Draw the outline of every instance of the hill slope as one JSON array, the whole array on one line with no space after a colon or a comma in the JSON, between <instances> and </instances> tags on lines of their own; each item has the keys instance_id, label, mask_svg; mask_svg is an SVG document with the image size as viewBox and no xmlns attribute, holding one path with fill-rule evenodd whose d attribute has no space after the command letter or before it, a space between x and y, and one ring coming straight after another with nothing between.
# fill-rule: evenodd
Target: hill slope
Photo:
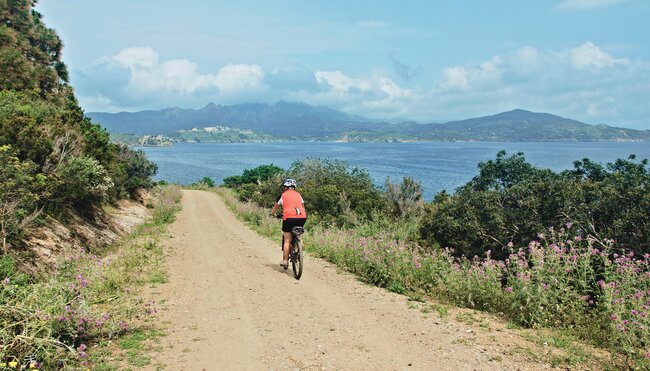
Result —
<instances>
[{"instance_id":1,"label":"hill slope","mask_svg":"<svg viewBox=\"0 0 650 371\"><path fill-rule=\"evenodd\" d=\"M93 120L99 122L111 132L122 133L131 133L139 135L163 134L167 135L176 131L198 127L225 126L235 128L252 130L259 133L283 137L320 137L339 133L356 128L362 128L371 132L382 126L369 120L324 107L316 107L301 103L280 102L273 105L259 104L242 104L229 106L209 104L199 110L175 108L171 108L155 111L109 113L93 112L87 113Z\"/></svg>"},{"instance_id":2,"label":"hill slope","mask_svg":"<svg viewBox=\"0 0 650 371\"><path fill-rule=\"evenodd\" d=\"M644 131L613 127L605 125L591 125L578 121L546 113L537 113L519 109L489 116L474 118L442 124L428 124L422 125L412 124L405 128L401 128L399 132L411 134L421 139L440 140L470 140L493 141L631 141L650 140L650 131Z\"/></svg>"},{"instance_id":3,"label":"hill slope","mask_svg":"<svg viewBox=\"0 0 650 371\"><path fill-rule=\"evenodd\" d=\"M210 104L199 110L172 108L155 111L108 113L92 112L87 114L114 133L130 133L141 135L171 134L179 130L212 126L222 126L250 130L256 133L286 139L300 139L331 140L342 139L354 141L417 140L448 141L463 140L490 141L650 141L650 131L645 131L613 127L605 125L591 125L578 121L546 113L537 113L519 109L494 115L444 123L419 124L412 122L393 124L375 121L324 107L316 107L301 103L281 102L273 105L259 104L244 104L229 106Z\"/></svg>"}]
</instances>

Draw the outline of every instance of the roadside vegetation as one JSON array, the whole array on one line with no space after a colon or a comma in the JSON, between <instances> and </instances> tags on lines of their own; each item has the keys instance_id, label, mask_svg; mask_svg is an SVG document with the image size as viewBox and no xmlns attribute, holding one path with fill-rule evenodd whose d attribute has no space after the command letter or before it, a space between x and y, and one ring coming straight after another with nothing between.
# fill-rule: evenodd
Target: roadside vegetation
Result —
<instances>
[{"instance_id":1,"label":"roadside vegetation","mask_svg":"<svg viewBox=\"0 0 650 371\"><path fill-rule=\"evenodd\" d=\"M61 369L75 370L80 368L112 370L121 369L120 365L144 366L149 363L148 358L138 352L129 352L133 341L154 337L155 331L146 321L156 312L157 304L153 302L143 302L138 294L143 287L165 282L167 275L164 262L165 253L159 242L179 207L180 189L174 186L154 189L150 203L151 217L130 235L112 246L91 251L84 249L60 256L54 272L43 272L36 277L22 273L15 259L8 255L0 257L0 345L0 363L17 362L17 368L35 368L44 370Z\"/></svg>"},{"instance_id":2,"label":"roadside vegetation","mask_svg":"<svg viewBox=\"0 0 650 371\"><path fill-rule=\"evenodd\" d=\"M567 338L578 338L610 352L613 364L621 367L646 368L650 366L650 228L650 195L650 174L647 161L636 161L633 156L604 166L587 160L576 161L574 169L559 173L537 168L526 162L522 153L510 156L501 151L495 160L479 164L479 175L454 193L441 192L428 205L423 202L419 183L408 178L396 183L388 179L383 187L374 186L367 172L338 161L311 159L295 162L287 171L270 165L247 170L246 176L227 178L217 191L240 218L266 237L277 238L278 221L266 215L280 193L281 178L297 178L309 215L305 240L307 251L354 273L367 282L400 293L417 296L425 295L442 302L495 313L522 327L558 329Z\"/></svg>"},{"instance_id":3,"label":"roadside vegetation","mask_svg":"<svg viewBox=\"0 0 650 371\"><path fill-rule=\"evenodd\" d=\"M0 246L4 255L8 254L10 249L21 249L27 226L42 222L44 214L64 221L69 214L87 215L98 212L102 205L133 196L137 189L152 187L151 176L157 172L156 165L148 161L142 152L111 142L107 132L84 115L68 82L68 73L65 65L61 60L62 42L55 32L44 25L42 15L33 9L37 1L27 0L8 1L0 0L0 104Z\"/></svg>"},{"instance_id":4,"label":"roadside vegetation","mask_svg":"<svg viewBox=\"0 0 650 371\"><path fill-rule=\"evenodd\" d=\"M30 227L42 226L53 218L65 225L67 221L102 219L111 205L121 199L131 198L155 185L151 178L158 168L144 157L144 153L110 141L108 133L85 116L68 81L67 69L61 58L63 43L54 30L45 26L42 14L34 10L35 0L0 0L0 147L0 369L119 369L106 364L109 352L102 352L102 348L110 347L108 341L137 332L149 312L155 309L152 303L141 303L135 294L140 286L165 281L162 250L157 243L165 224L172 220L180 192L175 187L156 188L151 219L137 229L133 235L110 247L85 246L81 250L60 255L56 266L40 271L30 264L36 257L25 242Z\"/></svg>"}]
</instances>

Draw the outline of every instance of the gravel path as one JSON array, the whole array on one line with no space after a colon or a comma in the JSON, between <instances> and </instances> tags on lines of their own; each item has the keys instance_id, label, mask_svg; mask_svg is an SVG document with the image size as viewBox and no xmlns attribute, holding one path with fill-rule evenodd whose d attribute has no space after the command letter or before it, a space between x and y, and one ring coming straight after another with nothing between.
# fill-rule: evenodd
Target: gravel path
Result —
<instances>
[{"instance_id":1,"label":"gravel path","mask_svg":"<svg viewBox=\"0 0 650 371\"><path fill-rule=\"evenodd\" d=\"M235 218L217 195L202 191L183 191L183 209L169 230L172 236L168 241L172 254L169 258L169 282L157 288L156 300L164 303L158 316L169 334L162 339L163 350L155 355L154 365L164 364L167 370L251 370L271 369L348 370L430 370L545 369L548 365L530 362L519 352L510 351L525 342L519 337L509 332L502 323L492 323L488 326L459 321L461 310L450 310L450 314L442 317L426 303L409 302L407 298L360 282L351 275L337 272L336 266L307 255L303 277L298 281L279 267L280 254L279 241L270 241L260 237Z\"/></svg>"}]
</instances>

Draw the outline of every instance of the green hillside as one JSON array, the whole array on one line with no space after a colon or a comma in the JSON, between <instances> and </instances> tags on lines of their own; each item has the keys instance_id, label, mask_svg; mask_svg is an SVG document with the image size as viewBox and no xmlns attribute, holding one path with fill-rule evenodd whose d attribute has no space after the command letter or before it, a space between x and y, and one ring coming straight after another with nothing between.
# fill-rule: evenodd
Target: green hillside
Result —
<instances>
[{"instance_id":1,"label":"green hillside","mask_svg":"<svg viewBox=\"0 0 650 371\"><path fill-rule=\"evenodd\" d=\"M0 233L3 254L20 245L23 234L28 225L44 215L61 217L67 213L90 214L97 206L127 197L139 187L151 186L150 176L156 172L156 166L147 161L143 153L134 151L123 145L112 143L107 132L84 115L68 82L68 72L61 58L63 44L55 31L46 27L40 14L33 9L36 1L20 0L0 0L0 106Z\"/></svg>"}]
</instances>

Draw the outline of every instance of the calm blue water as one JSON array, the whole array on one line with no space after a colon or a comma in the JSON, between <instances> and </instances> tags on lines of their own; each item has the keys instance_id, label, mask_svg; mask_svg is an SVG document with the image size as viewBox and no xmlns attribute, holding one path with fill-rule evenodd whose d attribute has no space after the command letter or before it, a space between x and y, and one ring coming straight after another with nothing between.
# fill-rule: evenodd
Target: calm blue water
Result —
<instances>
[{"instance_id":1,"label":"calm blue water","mask_svg":"<svg viewBox=\"0 0 650 371\"><path fill-rule=\"evenodd\" d=\"M286 169L296 160L311 157L345 160L349 163L367 169L377 184L383 184L385 178L389 176L395 181L409 175L421 181L425 196L429 201L438 192L444 189L451 191L464 184L478 173L477 164L495 158L497 151L504 149L510 154L523 151L527 160L536 166L548 168L558 171L571 168L573 161L585 158L605 163L620 158L626 158L631 154L637 154L637 159L650 158L650 143L565 143L531 142L521 143L469 142L439 143L435 142L419 143L338 143L291 142L283 143L200 144L196 143L179 143L172 147L154 147L142 148L150 160L158 164L159 170L156 179L175 183L188 184L207 176L219 183L227 176L238 175L245 169L271 163Z\"/></svg>"}]
</instances>

